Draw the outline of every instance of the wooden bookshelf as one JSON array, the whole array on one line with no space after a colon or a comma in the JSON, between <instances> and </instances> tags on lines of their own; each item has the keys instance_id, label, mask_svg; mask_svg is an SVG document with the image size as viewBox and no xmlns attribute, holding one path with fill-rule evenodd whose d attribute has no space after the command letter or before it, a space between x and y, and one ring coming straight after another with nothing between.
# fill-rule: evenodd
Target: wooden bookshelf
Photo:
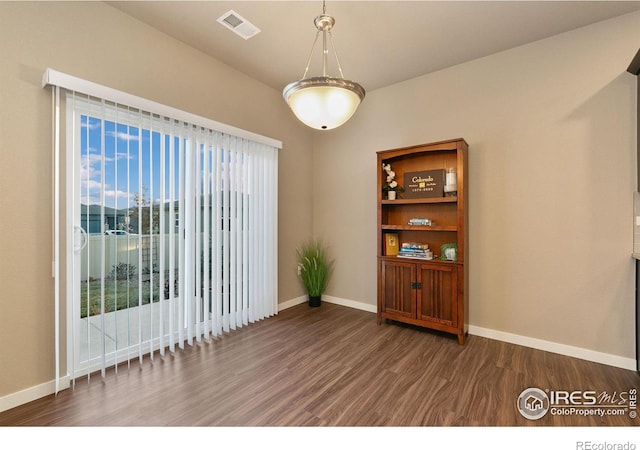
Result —
<instances>
[{"instance_id":1,"label":"wooden bookshelf","mask_svg":"<svg viewBox=\"0 0 640 450\"><path fill-rule=\"evenodd\" d=\"M467 158L468 146L464 139L450 140L377 152L378 174L377 191L378 288L377 321L380 325L383 319L411 324L455 334L460 344L464 344L468 328L467 311L468 307L467 288L468 273L467 254ZM386 199L383 187L386 182L386 173L382 170L383 164L390 164L398 181L402 186L404 174L455 169L457 181L457 192L421 198L400 198L393 200ZM396 233L400 243L415 243L426 244L433 253L433 259L413 258L385 255L384 243L386 233ZM453 260L442 260L441 246L453 244L457 247L457 258ZM409 221L414 218L428 218L433 225L410 225ZM413 175L408 175L406 179L411 180Z\"/></svg>"}]
</instances>

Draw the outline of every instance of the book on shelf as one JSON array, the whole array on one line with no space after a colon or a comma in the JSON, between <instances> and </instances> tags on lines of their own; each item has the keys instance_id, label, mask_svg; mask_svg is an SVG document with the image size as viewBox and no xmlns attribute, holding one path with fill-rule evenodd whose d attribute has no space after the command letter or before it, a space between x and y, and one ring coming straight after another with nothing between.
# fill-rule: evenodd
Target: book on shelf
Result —
<instances>
[{"instance_id":1,"label":"book on shelf","mask_svg":"<svg viewBox=\"0 0 640 450\"><path fill-rule=\"evenodd\" d=\"M400 248L399 254L423 254L431 252L431 250L427 249L414 249L402 248L401 250Z\"/></svg>"},{"instance_id":2,"label":"book on shelf","mask_svg":"<svg viewBox=\"0 0 640 450\"><path fill-rule=\"evenodd\" d=\"M384 248L384 255L389 256L394 256L398 254L399 248L399 239L397 233L385 233Z\"/></svg>"},{"instance_id":3,"label":"book on shelf","mask_svg":"<svg viewBox=\"0 0 640 450\"><path fill-rule=\"evenodd\" d=\"M406 258L417 259L430 260L434 259L434 256L432 252L429 251L424 253L419 253L401 252L396 256L399 258Z\"/></svg>"},{"instance_id":4,"label":"book on shelf","mask_svg":"<svg viewBox=\"0 0 640 450\"><path fill-rule=\"evenodd\" d=\"M429 248L428 244L423 243L409 242L406 242L402 243L402 249L419 249L428 250Z\"/></svg>"},{"instance_id":5,"label":"book on shelf","mask_svg":"<svg viewBox=\"0 0 640 450\"><path fill-rule=\"evenodd\" d=\"M433 252L429 248L428 244L411 242L406 242L402 244L402 245L397 256L401 258L413 258L429 260L434 258Z\"/></svg>"},{"instance_id":6,"label":"book on shelf","mask_svg":"<svg viewBox=\"0 0 640 450\"><path fill-rule=\"evenodd\" d=\"M436 224L431 220L427 218L412 218L408 221L408 225L415 226L432 226Z\"/></svg>"}]
</instances>

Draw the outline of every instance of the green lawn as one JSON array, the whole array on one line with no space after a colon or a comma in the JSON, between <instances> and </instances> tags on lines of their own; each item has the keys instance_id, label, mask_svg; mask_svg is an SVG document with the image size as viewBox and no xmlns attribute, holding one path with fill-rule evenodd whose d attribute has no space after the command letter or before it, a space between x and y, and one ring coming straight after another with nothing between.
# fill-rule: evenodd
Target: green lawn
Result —
<instances>
[{"instance_id":1,"label":"green lawn","mask_svg":"<svg viewBox=\"0 0 640 450\"><path fill-rule=\"evenodd\" d=\"M104 280L104 308L105 312L111 312L137 306L139 302L139 287L138 278L127 280ZM100 314L101 310L102 288L100 280L92 280L81 282L81 318L87 317L87 309L90 316ZM151 293L151 284L148 280L142 282L141 290L142 304L149 304L153 295L153 302L158 302L159 296L158 282L156 278L154 281L153 293Z\"/></svg>"}]
</instances>

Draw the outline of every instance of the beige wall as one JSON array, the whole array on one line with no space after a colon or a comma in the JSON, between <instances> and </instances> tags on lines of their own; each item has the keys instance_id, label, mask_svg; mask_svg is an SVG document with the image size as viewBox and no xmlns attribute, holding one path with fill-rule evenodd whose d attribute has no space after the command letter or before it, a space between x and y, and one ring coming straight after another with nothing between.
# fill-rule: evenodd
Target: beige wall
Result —
<instances>
[{"instance_id":1,"label":"beige wall","mask_svg":"<svg viewBox=\"0 0 640 450\"><path fill-rule=\"evenodd\" d=\"M376 150L462 137L469 143L470 325L634 359L634 276L632 260L632 194L636 187L635 77L625 72L640 43L640 14L635 13L460 65L369 93L357 115L343 127L315 139L313 165L315 173L324 175L314 178L314 233L327 237L337 258L336 274L327 294L372 305L376 303Z\"/></svg>"},{"instance_id":2,"label":"beige wall","mask_svg":"<svg viewBox=\"0 0 640 450\"><path fill-rule=\"evenodd\" d=\"M287 300L304 294L295 274L295 245L311 234L311 132L294 119L278 92L99 2L63 3L0 2L0 54L3 60L0 74L0 212L0 343L0 397L50 381L54 378L53 281L51 277L52 241L51 93L40 85L43 71L49 67L282 141L284 147L279 154L279 300Z\"/></svg>"}]
</instances>

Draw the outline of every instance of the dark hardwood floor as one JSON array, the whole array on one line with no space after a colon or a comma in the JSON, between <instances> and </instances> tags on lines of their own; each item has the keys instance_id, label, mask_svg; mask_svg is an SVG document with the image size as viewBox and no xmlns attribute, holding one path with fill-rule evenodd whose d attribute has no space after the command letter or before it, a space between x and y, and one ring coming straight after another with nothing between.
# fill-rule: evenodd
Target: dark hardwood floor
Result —
<instances>
[{"instance_id":1,"label":"dark hardwood floor","mask_svg":"<svg viewBox=\"0 0 640 450\"><path fill-rule=\"evenodd\" d=\"M543 390L588 390L613 394L640 388L640 377L634 372L470 335L465 346L458 345L456 338L391 322L376 325L375 314L325 303L319 309L301 305L282 311L279 315L165 357L146 358L142 365L132 361L131 368L120 367L117 374L111 369L104 380L97 375L78 380L75 387L1 413L0 425L9 426L403 426L638 426L640 419L623 416L546 415L535 421L522 417L516 407L518 397L525 388L537 387Z\"/></svg>"}]
</instances>

